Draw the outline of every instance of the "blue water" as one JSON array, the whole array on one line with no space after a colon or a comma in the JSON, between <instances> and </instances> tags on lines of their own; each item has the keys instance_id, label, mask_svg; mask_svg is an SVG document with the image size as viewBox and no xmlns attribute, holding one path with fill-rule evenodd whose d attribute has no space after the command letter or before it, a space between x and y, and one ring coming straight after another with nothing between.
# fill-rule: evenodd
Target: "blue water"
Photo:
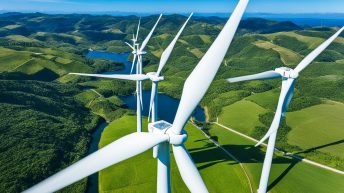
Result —
<instances>
[{"instance_id":1,"label":"blue water","mask_svg":"<svg viewBox=\"0 0 344 193\"><path fill-rule=\"evenodd\" d=\"M177 109L179 105L179 100L171 97L164 94L159 94L158 97L158 115L159 119L162 119L168 122L173 123ZM142 95L143 97L143 110L142 114L145 116L148 116L149 112L150 96L150 92L152 91L143 91ZM131 110L136 110L136 96L134 95L131 95L122 97L121 98L128 106ZM198 121L205 122L205 118L204 111L200 106L197 106L192 116L193 117Z\"/></svg>"},{"instance_id":2,"label":"blue water","mask_svg":"<svg viewBox=\"0 0 344 193\"><path fill-rule=\"evenodd\" d=\"M344 19L329 19L323 18L325 19L313 18L271 18L272 20L281 21L290 21L298 25L302 26L306 25L311 26L344 26Z\"/></svg>"},{"instance_id":3,"label":"blue water","mask_svg":"<svg viewBox=\"0 0 344 193\"><path fill-rule=\"evenodd\" d=\"M128 60L129 55L131 54L130 52L120 53L116 53L101 51L89 51L86 55L86 57L91 58L105 59L110 60L116 62L120 62L124 64L125 66L125 68L121 70L113 71L109 71L102 74L130 74L131 67L132 63L129 61ZM135 67L133 70L133 73L136 73Z\"/></svg>"},{"instance_id":4,"label":"blue water","mask_svg":"<svg viewBox=\"0 0 344 193\"><path fill-rule=\"evenodd\" d=\"M92 137L89 149L87 154L89 155L93 153L98 150L98 146L100 139L102 133L105 128L106 126L107 128L108 123L104 122L100 124L92 134ZM98 191L98 172L88 177L88 182L87 189L86 193L97 193Z\"/></svg>"},{"instance_id":5,"label":"blue water","mask_svg":"<svg viewBox=\"0 0 344 193\"><path fill-rule=\"evenodd\" d=\"M128 61L129 52L125 53L114 53L102 51L90 51L86 56L90 58L99 58L106 59L117 62L121 62L125 64L125 68L123 70L115 71L110 71L103 74L129 74L131 67L131 62ZM158 116L159 118L172 123L179 104L179 100L173 98L163 94L159 94L158 107ZM150 100L150 91L143 91L143 115L148 117L148 111ZM136 110L136 96L132 95L121 97L121 98L127 105L131 110ZM198 105L193 116L196 120L204 122L205 121L205 117L203 109Z\"/></svg>"}]
</instances>

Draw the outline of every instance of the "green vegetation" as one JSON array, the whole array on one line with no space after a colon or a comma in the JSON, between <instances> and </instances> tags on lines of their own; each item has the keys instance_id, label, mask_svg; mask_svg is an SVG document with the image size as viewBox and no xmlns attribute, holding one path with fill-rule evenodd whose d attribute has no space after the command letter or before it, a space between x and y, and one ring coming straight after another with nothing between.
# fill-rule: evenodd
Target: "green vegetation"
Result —
<instances>
[{"instance_id":1,"label":"green vegetation","mask_svg":"<svg viewBox=\"0 0 344 193\"><path fill-rule=\"evenodd\" d=\"M195 127L188 123L185 129L187 130L189 138L185 144L197 166L210 192L228 192L245 193L250 191L247 179L239 165L229 157L219 148L212 143ZM130 192L156 192L156 161L152 156L152 149L139 155L103 170L99 174L99 193ZM101 140L99 145L102 147L125 135L129 134L136 131L135 122L136 116L124 116L113 122L106 128L102 134ZM171 160L172 192L188 192L180 176L172 154L171 152ZM147 120L145 118L142 125L147 126ZM148 130L145 126L144 130Z\"/></svg>"},{"instance_id":2,"label":"green vegetation","mask_svg":"<svg viewBox=\"0 0 344 193\"><path fill-rule=\"evenodd\" d=\"M315 193L334 192L339 193L344 191L344 187L341 185L344 183L344 179L341 174L339 174L301 162L295 160L281 155L282 154L275 154L273 161L269 182L268 190L272 193L281 193L310 192ZM211 125L208 131L212 137L218 139L219 143L228 151L236 157L242 162L252 181L254 191L258 189L262 165L264 158L264 148L261 149L254 147L255 143L249 140L215 125Z\"/></svg>"},{"instance_id":3,"label":"green vegetation","mask_svg":"<svg viewBox=\"0 0 344 193\"><path fill-rule=\"evenodd\" d=\"M266 110L258 105L252 102L244 100L243 100L230 105L225 107L219 117L219 122L229 126L234 129L246 134L250 134L256 126L262 126L262 125L259 120L259 114L262 114L266 112ZM251 121L246 121L246 120L250 120Z\"/></svg>"},{"instance_id":4,"label":"green vegetation","mask_svg":"<svg viewBox=\"0 0 344 193\"><path fill-rule=\"evenodd\" d=\"M344 104L335 102L327 102L327 103L314 106L297 111L288 113L287 116L287 123L293 128L288 137L288 143L301 147L306 153L315 150L328 154L328 159L330 159L331 155L339 157L343 159L344 155L343 156L344 145L342 137L344 135L343 126L344 128L343 122ZM342 168L344 168L344 166L338 161L335 166ZM307 136L307 140L304 140L305 136Z\"/></svg>"},{"instance_id":5,"label":"green vegetation","mask_svg":"<svg viewBox=\"0 0 344 193\"><path fill-rule=\"evenodd\" d=\"M92 116L81 104L74 100L73 95L78 93L79 89L74 86L25 80L0 80L0 115L1 119L0 126L0 145L1 149L0 160L2 174L0 180L0 191L9 193L20 192L26 189L80 159L86 154L88 144L90 140L89 132L96 126L98 119L96 116ZM83 180L67 188L63 192L84 192L86 187L86 180Z\"/></svg>"}]
</instances>

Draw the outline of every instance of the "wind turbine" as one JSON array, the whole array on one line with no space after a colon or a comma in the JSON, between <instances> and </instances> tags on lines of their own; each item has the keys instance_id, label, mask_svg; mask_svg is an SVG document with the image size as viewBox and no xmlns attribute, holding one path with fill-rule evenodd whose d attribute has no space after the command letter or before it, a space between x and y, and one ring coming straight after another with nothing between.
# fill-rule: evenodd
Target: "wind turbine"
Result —
<instances>
[{"instance_id":1,"label":"wind turbine","mask_svg":"<svg viewBox=\"0 0 344 193\"><path fill-rule=\"evenodd\" d=\"M133 38L131 40L133 43L131 46L130 43L126 42L124 43L127 44L132 50L133 58L130 74L132 74L133 68L134 68L137 55L137 51L139 44L137 44L138 37L140 26L141 21L141 17L140 17L136 32L136 36L135 34L133 34Z\"/></svg>"},{"instance_id":2,"label":"wind turbine","mask_svg":"<svg viewBox=\"0 0 344 193\"><path fill-rule=\"evenodd\" d=\"M71 74L85 76L98 77L105 78L109 78L125 80L132 80L136 81L136 89L137 109L136 107L137 114L136 112L137 118L137 132L142 132L142 107L143 109L142 100L142 80L144 80L148 79L147 76L142 74L142 55L146 54L145 50L144 49L151 37L162 15L161 13L158 19L148 35L147 35L140 48L137 42L137 41L140 25L140 20L139 22L136 34L136 36L133 35L133 46L126 42L125 43L132 48L132 52L134 56L131 71L132 71L135 64L135 61L137 57L136 71L136 75L119 75L113 74L109 75L95 74L73 73L68 73Z\"/></svg>"},{"instance_id":3,"label":"wind turbine","mask_svg":"<svg viewBox=\"0 0 344 193\"><path fill-rule=\"evenodd\" d=\"M258 193L266 193L271 166L276 138L277 132L280 122L285 115L288 106L292 98L294 90L295 85L295 81L298 77L300 72L304 69L323 51L335 40L344 29L344 26L340 30L314 50L308 55L299 63L295 69L284 67L277 68L274 70L264 72L252 75L245 76L233 78L229 78L228 81L232 83L250 80L262 80L267 79L282 78L282 85L278 103L274 118L270 127L268 131L264 137L255 145L258 146L264 142L268 137L269 139L268 144L263 166Z\"/></svg>"},{"instance_id":4,"label":"wind turbine","mask_svg":"<svg viewBox=\"0 0 344 193\"><path fill-rule=\"evenodd\" d=\"M169 179L170 159L169 154L169 144L172 144L173 152L179 171L184 182L190 191L194 193L208 193L207 189L196 167L183 143L187 140L187 135L183 128L194 110L205 94L215 76L232 40L249 0L241 0L235 9L230 18L214 42L187 79L184 85L181 99L173 124L168 123L165 121L160 121L149 124L150 132L135 132L119 139L61 171L27 190L23 193L48 193L56 191L88 176L98 171L139 154L159 144L168 144L163 148L159 148L158 158L162 165L167 170L158 170L162 173L158 173L159 178L166 178L158 180L158 192L170 192Z\"/></svg>"},{"instance_id":5,"label":"wind turbine","mask_svg":"<svg viewBox=\"0 0 344 193\"><path fill-rule=\"evenodd\" d=\"M175 37L169 45L164 51L161 56L159 65L158 70L157 72L151 72L146 74L140 74L120 75L110 74L112 75L96 74L74 73L69 73L71 74L83 76L97 77L108 78L126 80L132 80L137 82L150 79L152 82L152 88L151 101L149 111L149 118L151 113L151 108L152 110L152 120L153 122L157 121L157 105L157 96L158 82L164 79L164 77L161 77L160 74L168 59L179 37L183 31L189 20L192 16L193 14L192 12L188 18ZM138 115L137 119L141 121L141 113L136 114ZM137 101L137 105L138 104L142 103L142 98L141 101ZM136 42L136 38L133 38L133 42ZM138 34L139 28L138 26L137 34ZM137 110L141 110L139 107ZM128 45L130 44L126 42ZM136 56L135 54L134 57Z\"/></svg>"}]
</instances>

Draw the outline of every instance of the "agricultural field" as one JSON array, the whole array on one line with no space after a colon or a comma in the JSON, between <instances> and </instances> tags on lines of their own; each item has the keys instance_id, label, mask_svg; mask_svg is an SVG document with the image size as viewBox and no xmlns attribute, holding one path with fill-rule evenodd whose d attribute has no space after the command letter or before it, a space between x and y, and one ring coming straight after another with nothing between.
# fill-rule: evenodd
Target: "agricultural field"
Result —
<instances>
[{"instance_id":1,"label":"agricultural field","mask_svg":"<svg viewBox=\"0 0 344 193\"><path fill-rule=\"evenodd\" d=\"M344 143L343 139L344 133L344 120L343 116L344 112L344 104L342 103L328 101L326 103L314 106L297 111L288 113L287 116L287 124L293 128L288 135L288 143L299 146L306 151L313 151L315 150L332 155L335 155L341 158L344 158ZM304 140L305 137L308 140Z\"/></svg>"},{"instance_id":2,"label":"agricultural field","mask_svg":"<svg viewBox=\"0 0 344 193\"><path fill-rule=\"evenodd\" d=\"M236 129L237 130L243 133L247 134L251 133L255 126L261 126L262 124L259 120L259 115L265 113L267 109L265 109L253 102L251 102L247 100L243 100L223 108L222 114L219 117L219 121L224 124ZM246 121L246 120L250 120L251 121Z\"/></svg>"},{"instance_id":3,"label":"agricultural field","mask_svg":"<svg viewBox=\"0 0 344 193\"><path fill-rule=\"evenodd\" d=\"M272 193L289 193L302 192L323 193L327 192L340 193L344 191L344 187L341 185L344 183L344 179L341 174L339 174L301 162L295 160L284 156L277 152L274 157L270 176L268 190ZM253 189L257 190L258 188L265 148L258 148L254 147L255 143L238 135L226 130L223 128L216 125L211 125L208 131L213 139L217 139L220 144L228 151L236 157L242 162L252 181Z\"/></svg>"}]
</instances>

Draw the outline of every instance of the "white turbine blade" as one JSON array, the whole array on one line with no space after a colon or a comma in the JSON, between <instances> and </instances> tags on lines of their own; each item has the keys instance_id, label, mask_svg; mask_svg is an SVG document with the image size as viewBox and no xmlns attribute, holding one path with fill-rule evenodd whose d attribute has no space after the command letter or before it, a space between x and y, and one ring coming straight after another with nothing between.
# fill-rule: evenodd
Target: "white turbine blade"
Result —
<instances>
[{"instance_id":1,"label":"white turbine blade","mask_svg":"<svg viewBox=\"0 0 344 193\"><path fill-rule=\"evenodd\" d=\"M175 133L181 133L182 129L192 113L205 94L207 90L215 76L224 57L234 36L243 14L249 1L247 0L241 0L237 6L232 14L230 18L218 36L209 49L187 79L184 85L182 95L178 109L173 124L173 129Z\"/></svg>"},{"instance_id":2,"label":"white turbine blade","mask_svg":"<svg viewBox=\"0 0 344 193\"><path fill-rule=\"evenodd\" d=\"M177 34L174 38L172 42L169 45L164 51L161 56L161 57L157 73L157 76L159 76L161 72L161 71L166 63L168 59L169 58L172 51L179 37L183 31L185 27L192 16L193 14L192 12L190 15Z\"/></svg>"},{"instance_id":3,"label":"white turbine blade","mask_svg":"<svg viewBox=\"0 0 344 193\"><path fill-rule=\"evenodd\" d=\"M135 50L135 48L127 42L124 43L126 44L133 50Z\"/></svg>"},{"instance_id":4,"label":"white turbine blade","mask_svg":"<svg viewBox=\"0 0 344 193\"><path fill-rule=\"evenodd\" d=\"M168 135L159 135L151 133L133 133L122 138L110 144L90 155L52 176L43 181L29 189L23 192L26 193L49 193L54 192L69 185L82 179L96 172L122 161L139 154L151 148L160 143L168 140Z\"/></svg>"},{"instance_id":5,"label":"white turbine blade","mask_svg":"<svg viewBox=\"0 0 344 193\"><path fill-rule=\"evenodd\" d=\"M123 80L127 80L140 81L149 79L149 77L147 75L141 74L122 75L108 74L95 74L77 73L70 73L68 74L83 76L95 77L102 78L118 79Z\"/></svg>"},{"instance_id":6,"label":"white turbine blade","mask_svg":"<svg viewBox=\"0 0 344 193\"><path fill-rule=\"evenodd\" d=\"M294 88L294 83L295 79L287 79L282 82L282 86L280 95L277 108L275 114L273 121L268 131L265 135L256 145L256 147L262 144L266 139L270 137L270 135L274 133L278 130L280 122L283 116L283 113L286 112L287 105L290 101L291 99L287 96L292 96Z\"/></svg>"},{"instance_id":7,"label":"white turbine blade","mask_svg":"<svg viewBox=\"0 0 344 193\"><path fill-rule=\"evenodd\" d=\"M137 28L137 30L136 34L135 41L137 41L140 28L140 24L141 18L140 16L139 22Z\"/></svg>"},{"instance_id":8,"label":"white turbine blade","mask_svg":"<svg viewBox=\"0 0 344 193\"><path fill-rule=\"evenodd\" d=\"M140 80L139 84L140 92L140 101L141 105L140 103L141 109L142 111L143 109L143 104L142 99L143 101L142 90L142 83Z\"/></svg>"},{"instance_id":9,"label":"white turbine blade","mask_svg":"<svg viewBox=\"0 0 344 193\"><path fill-rule=\"evenodd\" d=\"M280 76L282 75L277 72L272 70L270 71L268 71L252 75L243 76L232 78L226 79L231 83L232 83L244 81L255 80L259 80L270 79L282 77Z\"/></svg>"},{"instance_id":10,"label":"white turbine blade","mask_svg":"<svg viewBox=\"0 0 344 193\"><path fill-rule=\"evenodd\" d=\"M338 31L336 33L314 50L301 61L295 69L295 71L299 73L300 72L305 68L319 55L337 38L344 29L344 27L343 27Z\"/></svg>"},{"instance_id":11,"label":"white turbine blade","mask_svg":"<svg viewBox=\"0 0 344 193\"><path fill-rule=\"evenodd\" d=\"M181 176L184 182L190 191L190 192L195 193L208 193L208 191L203 181L201 176L198 171L191 157L187 151L184 145L177 146L173 145L172 147L173 149L173 153Z\"/></svg>"},{"instance_id":12,"label":"white turbine blade","mask_svg":"<svg viewBox=\"0 0 344 193\"><path fill-rule=\"evenodd\" d=\"M145 47L150 39L158 23L162 16L162 15L161 13L157 21L153 27L150 32L147 36L143 42L141 46L140 51L143 51Z\"/></svg>"},{"instance_id":13,"label":"white turbine blade","mask_svg":"<svg viewBox=\"0 0 344 193\"><path fill-rule=\"evenodd\" d=\"M156 89L156 84L153 83L152 86L151 94L150 99L149 113L148 118L148 123L149 121L151 116L151 112L153 107L154 99L155 99L156 91L157 87Z\"/></svg>"},{"instance_id":14,"label":"white turbine blade","mask_svg":"<svg viewBox=\"0 0 344 193\"><path fill-rule=\"evenodd\" d=\"M136 58L136 54L134 54L131 68L130 74L132 74L135 64Z\"/></svg>"}]
</instances>

